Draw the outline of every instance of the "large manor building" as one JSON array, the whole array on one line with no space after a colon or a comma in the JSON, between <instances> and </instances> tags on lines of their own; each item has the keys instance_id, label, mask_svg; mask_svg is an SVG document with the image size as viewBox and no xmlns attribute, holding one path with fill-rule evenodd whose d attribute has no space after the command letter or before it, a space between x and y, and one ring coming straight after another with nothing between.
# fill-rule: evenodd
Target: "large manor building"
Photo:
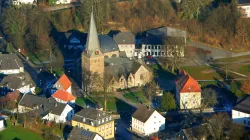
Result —
<instances>
[{"instance_id":1,"label":"large manor building","mask_svg":"<svg viewBox=\"0 0 250 140\"><path fill-rule=\"evenodd\" d=\"M100 39L100 34L98 38L98 36L93 13L92 11L91 16L89 30L87 39L86 48L82 53L81 57L81 61L82 75L84 71L88 71L92 73L96 73L102 77L104 84L108 85L108 91L119 89L144 85L146 83L151 80L151 73L148 68L144 65L140 64L140 63L126 57L121 57L117 49L117 45L113 45L111 38L107 38L103 40Z\"/></svg>"}]
</instances>

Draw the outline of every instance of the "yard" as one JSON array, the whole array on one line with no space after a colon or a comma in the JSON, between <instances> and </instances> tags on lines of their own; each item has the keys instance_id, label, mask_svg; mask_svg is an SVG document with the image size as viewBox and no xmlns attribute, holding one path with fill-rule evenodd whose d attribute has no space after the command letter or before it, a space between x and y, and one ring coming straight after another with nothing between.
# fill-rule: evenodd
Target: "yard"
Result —
<instances>
[{"instance_id":1,"label":"yard","mask_svg":"<svg viewBox=\"0 0 250 140\"><path fill-rule=\"evenodd\" d=\"M246 61L250 61L250 55L244 55L246 56L232 57L231 57L219 59L214 60L213 62L233 62Z\"/></svg>"},{"instance_id":2,"label":"yard","mask_svg":"<svg viewBox=\"0 0 250 140\"><path fill-rule=\"evenodd\" d=\"M32 140L30 139L35 140L43 140L41 135L34 132L26 128L15 126L11 126L10 123L7 123L7 125L6 129L0 132L0 139L3 140Z\"/></svg>"},{"instance_id":3,"label":"yard","mask_svg":"<svg viewBox=\"0 0 250 140\"><path fill-rule=\"evenodd\" d=\"M194 79L199 80L213 80L218 79L216 80L221 80L225 79L225 72L221 70L210 68L212 67L206 66L183 66L185 67L180 67L189 73ZM229 72L228 74L228 78L231 79L239 78L243 78L245 77ZM240 71L238 71L242 68L241 67L237 67L237 70L234 70L229 68L229 70L230 70L241 73L241 71L246 71L245 68Z\"/></svg>"},{"instance_id":4,"label":"yard","mask_svg":"<svg viewBox=\"0 0 250 140\"><path fill-rule=\"evenodd\" d=\"M107 97L107 110L110 111L114 112L127 111L132 111L133 108L131 106L124 102L114 97L110 96L111 97ZM97 103L100 103L104 109L104 101L103 97L97 97L93 98L89 97L84 98L78 97L76 101L76 104L82 106L82 107L86 107L86 105L92 106Z\"/></svg>"},{"instance_id":5,"label":"yard","mask_svg":"<svg viewBox=\"0 0 250 140\"><path fill-rule=\"evenodd\" d=\"M142 91L134 92L129 92L129 91L123 95L126 99L132 101L130 102L138 103L142 102L143 103L147 103L148 101L146 97L145 96Z\"/></svg>"}]
</instances>

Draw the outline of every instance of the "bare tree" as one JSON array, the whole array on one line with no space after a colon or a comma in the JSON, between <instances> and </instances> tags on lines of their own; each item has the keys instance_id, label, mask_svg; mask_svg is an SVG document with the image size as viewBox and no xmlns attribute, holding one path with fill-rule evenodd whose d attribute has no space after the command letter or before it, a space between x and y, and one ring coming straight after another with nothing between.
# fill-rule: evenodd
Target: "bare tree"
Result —
<instances>
[{"instance_id":1,"label":"bare tree","mask_svg":"<svg viewBox=\"0 0 250 140\"><path fill-rule=\"evenodd\" d=\"M149 106L153 105L152 104L152 96L155 96L156 94L157 86L154 80L152 80L152 81L146 84L143 88L143 92L147 98L149 102Z\"/></svg>"},{"instance_id":2,"label":"bare tree","mask_svg":"<svg viewBox=\"0 0 250 140\"><path fill-rule=\"evenodd\" d=\"M174 72L174 71L178 66L182 57L184 56L184 49L185 43L184 38L178 37L166 37L164 42L165 46L164 44L164 49L165 55L167 59L165 60L170 63L172 64L170 64L171 66L171 71Z\"/></svg>"},{"instance_id":3,"label":"bare tree","mask_svg":"<svg viewBox=\"0 0 250 140\"><path fill-rule=\"evenodd\" d=\"M82 88L84 93L89 94L93 92L93 91L97 91L101 89L99 88L103 85L101 85L103 82L102 77L97 73L92 73L89 71L85 69L83 69L82 74Z\"/></svg>"}]
</instances>

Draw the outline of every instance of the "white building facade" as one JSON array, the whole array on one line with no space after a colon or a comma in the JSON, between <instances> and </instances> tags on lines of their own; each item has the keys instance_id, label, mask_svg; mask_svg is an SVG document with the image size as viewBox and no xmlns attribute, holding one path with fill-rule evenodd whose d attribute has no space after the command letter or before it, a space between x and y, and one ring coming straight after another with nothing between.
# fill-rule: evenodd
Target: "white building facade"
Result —
<instances>
[{"instance_id":1,"label":"white building facade","mask_svg":"<svg viewBox=\"0 0 250 140\"><path fill-rule=\"evenodd\" d=\"M250 113L245 113L240 111L234 110L232 110L232 118L234 122L235 123L246 126L246 127L250 127Z\"/></svg>"},{"instance_id":2,"label":"white building facade","mask_svg":"<svg viewBox=\"0 0 250 140\"><path fill-rule=\"evenodd\" d=\"M67 121L71 121L74 115L74 110L71 106L67 104L63 110L62 113L60 110L59 112L61 113L54 113L53 114L53 110L41 119L49 121L53 121L57 123L65 123ZM56 112L59 111L57 110L56 110ZM54 108L56 109L56 107Z\"/></svg>"},{"instance_id":3,"label":"white building facade","mask_svg":"<svg viewBox=\"0 0 250 140\"><path fill-rule=\"evenodd\" d=\"M154 111L154 113L150 116L146 122L143 122L133 117L132 118L132 131L135 131L136 132L147 136L151 134L156 133L160 131L165 130L165 118L160 114L156 111Z\"/></svg>"},{"instance_id":4,"label":"white building facade","mask_svg":"<svg viewBox=\"0 0 250 140\"><path fill-rule=\"evenodd\" d=\"M250 3L248 4L241 4L243 5L239 4L238 7L238 8L241 13L243 17L248 18L250 17Z\"/></svg>"},{"instance_id":5,"label":"white building facade","mask_svg":"<svg viewBox=\"0 0 250 140\"><path fill-rule=\"evenodd\" d=\"M124 51L125 52L127 57L132 58L130 57L134 57L135 53L135 44L118 44L119 51Z\"/></svg>"}]
</instances>

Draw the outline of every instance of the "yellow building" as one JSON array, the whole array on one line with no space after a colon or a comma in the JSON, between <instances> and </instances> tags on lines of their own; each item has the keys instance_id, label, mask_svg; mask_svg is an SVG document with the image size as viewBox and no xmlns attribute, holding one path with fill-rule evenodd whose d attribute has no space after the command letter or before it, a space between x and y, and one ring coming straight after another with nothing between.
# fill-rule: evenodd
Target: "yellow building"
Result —
<instances>
[{"instance_id":1,"label":"yellow building","mask_svg":"<svg viewBox=\"0 0 250 140\"><path fill-rule=\"evenodd\" d=\"M113 120L111 115L103 111L97 110L93 108L84 108L84 109L77 113L75 115L72 120L72 126L82 128L88 130L92 132L95 132L102 136L105 140L106 139L114 138L114 128L115 128L114 124L114 120Z\"/></svg>"}]
</instances>

